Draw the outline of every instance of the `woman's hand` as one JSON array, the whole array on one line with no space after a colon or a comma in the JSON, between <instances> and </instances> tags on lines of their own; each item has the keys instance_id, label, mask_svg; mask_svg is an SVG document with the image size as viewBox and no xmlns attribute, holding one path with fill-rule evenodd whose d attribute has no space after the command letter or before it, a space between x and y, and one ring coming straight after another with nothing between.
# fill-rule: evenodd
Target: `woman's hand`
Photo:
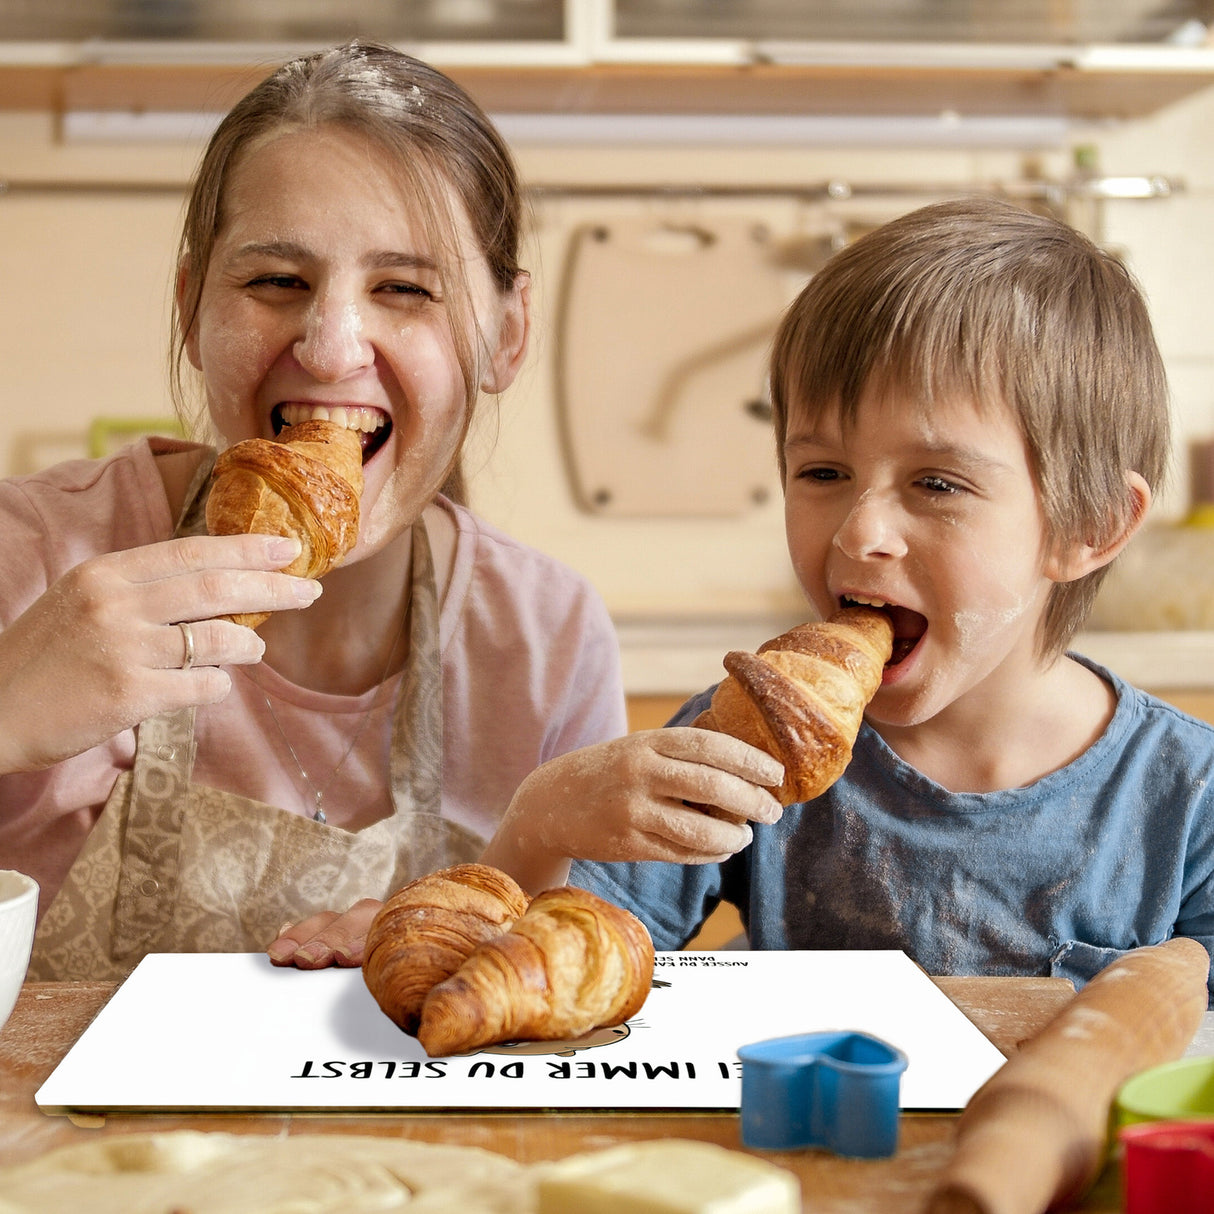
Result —
<instances>
[{"instance_id":1,"label":"woman's hand","mask_svg":"<svg viewBox=\"0 0 1214 1214\"><path fill-rule=\"evenodd\" d=\"M570 753L541 765L520 785L499 828L481 860L506 871L533 893L566 880L569 859L612 861L660 860L681 863L722 862L752 841L750 822L772 823L779 819L783 808L767 788L782 783L783 766L767 754L723 733L690 727L675 727L636 733Z\"/></svg>"},{"instance_id":2,"label":"woman's hand","mask_svg":"<svg viewBox=\"0 0 1214 1214\"><path fill-rule=\"evenodd\" d=\"M319 969L334 965L349 967L362 966L366 936L372 922L382 903L373 899L362 899L345 912L321 912L293 925L286 924L266 951L273 964L283 966L293 965L302 969Z\"/></svg>"},{"instance_id":3,"label":"woman's hand","mask_svg":"<svg viewBox=\"0 0 1214 1214\"><path fill-rule=\"evenodd\" d=\"M299 541L277 536L243 535L227 537L198 536L176 539L92 558L69 570L0 635L0 774L41 769L84 751L151 716L187 706L217 702L227 696L232 683L222 664L253 664L261 659L265 645L252 629L213 617L232 613L297 608L313 601L320 592L319 583L277 572L299 553Z\"/></svg>"}]
</instances>

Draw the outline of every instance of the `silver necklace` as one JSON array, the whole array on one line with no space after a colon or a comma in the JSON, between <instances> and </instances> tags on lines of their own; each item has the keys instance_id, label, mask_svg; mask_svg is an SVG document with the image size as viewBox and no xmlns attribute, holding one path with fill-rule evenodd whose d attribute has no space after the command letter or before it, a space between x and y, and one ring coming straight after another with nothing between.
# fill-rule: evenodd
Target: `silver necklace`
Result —
<instances>
[{"instance_id":1,"label":"silver necklace","mask_svg":"<svg viewBox=\"0 0 1214 1214\"><path fill-rule=\"evenodd\" d=\"M317 786L301 762L276 713L272 702L265 690L258 685L258 689L264 699L272 719L303 781L315 800L315 810L312 815L314 820L323 824L328 821L323 806L323 798L350 756L369 723L371 715L378 705L378 692L364 712L363 717L342 756L322 786ZM402 614L401 623L388 655L383 672L377 686L381 688L387 678L410 611L407 607Z\"/></svg>"}]
</instances>

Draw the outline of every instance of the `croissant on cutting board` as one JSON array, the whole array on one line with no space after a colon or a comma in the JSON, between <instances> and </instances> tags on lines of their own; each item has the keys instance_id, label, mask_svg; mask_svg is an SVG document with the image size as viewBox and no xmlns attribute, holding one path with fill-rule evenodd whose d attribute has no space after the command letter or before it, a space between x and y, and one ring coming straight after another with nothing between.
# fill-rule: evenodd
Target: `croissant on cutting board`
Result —
<instances>
[{"instance_id":1,"label":"croissant on cutting board","mask_svg":"<svg viewBox=\"0 0 1214 1214\"><path fill-rule=\"evenodd\" d=\"M621 1023L641 1009L651 987L655 953L647 928L629 912L583 890L569 886L548 890L531 900L506 873L482 864L463 864L435 872L409 883L390 897L376 915L365 941L363 980L383 1012L405 1031L416 1035L431 1057L464 1052L506 1040L560 1040Z\"/></svg>"},{"instance_id":2,"label":"croissant on cutting board","mask_svg":"<svg viewBox=\"0 0 1214 1214\"><path fill-rule=\"evenodd\" d=\"M503 934L527 910L528 896L507 874L489 866L466 863L420 877L395 892L378 911L365 941L363 970L365 983L383 1012L409 1034L417 1033L423 1003L433 987L456 971L479 944Z\"/></svg>"},{"instance_id":3,"label":"croissant on cutting board","mask_svg":"<svg viewBox=\"0 0 1214 1214\"><path fill-rule=\"evenodd\" d=\"M710 705L691 724L729 734L767 752L784 764L784 784L772 791L784 806L809 800L829 789L848 765L866 706L881 684L882 671L892 652L893 627L886 613L874 608L850 605L823 622L803 624L763 644L756 654L733 650L723 659L727 675L714 692Z\"/></svg>"},{"instance_id":4,"label":"croissant on cutting board","mask_svg":"<svg viewBox=\"0 0 1214 1214\"><path fill-rule=\"evenodd\" d=\"M470 1051L506 1040L555 1040L576 1038L596 1028L621 1024L640 1010L651 988L655 953L647 929L633 914L584 890L568 885L540 893L508 931L480 945L451 977L437 984L424 1001L417 1037L430 1056L442 1056Z\"/></svg>"},{"instance_id":5,"label":"croissant on cutting board","mask_svg":"<svg viewBox=\"0 0 1214 1214\"><path fill-rule=\"evenodd\" d=\"M317 418L286 428L280 441L249 438L221 452L216 459L206 510L207 531L213 535L256 533L295 536L302 544L301 553L284 571L299 577L319 578L340 562L356 543L359 527L359 505L363 487L361 442L357 432ZM254 628L268 618L268 613L248 613L228 617Z\"/></svg>"}]
</instances>

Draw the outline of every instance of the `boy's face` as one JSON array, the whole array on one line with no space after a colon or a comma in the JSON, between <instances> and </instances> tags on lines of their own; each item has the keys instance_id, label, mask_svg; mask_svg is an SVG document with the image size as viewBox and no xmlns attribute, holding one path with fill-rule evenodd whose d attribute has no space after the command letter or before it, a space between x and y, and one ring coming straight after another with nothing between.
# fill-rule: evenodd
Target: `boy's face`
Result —
<instances>
[{"instance_id":1,"label":"boy's face","mask_svg":"<svg viewBox=\"0 0 1214 1214\"><path fill-rule=\"evenodd\" d=\"M791 417L786 442L786 531L794 569L814 608L828 616L847 598L889 604L896 628L895 652L867 715L875 722L904 727L923 723L979 688L981 696L1015 693L1038 669L1035 640L1057 563L1048 557L1043 518L1024 442L1009 409L978 409L966 400L924 406L896 390L879 395L869 388L863 395L855 424L844 430L836 411L826 410L817 421Z\"/></svg>"}]
</instances>

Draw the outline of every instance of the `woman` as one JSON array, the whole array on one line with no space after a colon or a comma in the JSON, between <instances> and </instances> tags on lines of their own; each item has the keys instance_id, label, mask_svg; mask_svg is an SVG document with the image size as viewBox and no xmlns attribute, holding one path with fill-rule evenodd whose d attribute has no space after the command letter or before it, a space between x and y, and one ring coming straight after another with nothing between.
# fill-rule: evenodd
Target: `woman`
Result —
<instances>
[{"instance_id":1,"label":"woman","mask_svg":"<svg viewBox=\"0 0 1214 1214\"><path fill-rule=\"evenodd\" d=\"M383 895L420 872L479 856L521 779L544 759L624 732L624 714L615 635L602 603L579 575L496 531L459 504L459 455L479 396L508 388L527 353L529 277L519 268L520 192L510 156L482 111L444 75L386 47L354 43L288 63L236 105L209 142L190 198L179 255L174 332L179 399L188 365L198 374L216 445L279 437L291 425L316 416L360 432L365 476L358 544L322 584L279 572L297 553L295 541L259 535L207 536L203 515L214 446L152 439L98 462L79 461L0 485L0 621L0 863L37 877L43 899L31 977L120 978L148 951L263 950L286 923ZM333 936L310 934L276 944L274 960L316 966L334 959ZM222 616L271 611L257 633Z\"/></svg>"}]
</instances>

